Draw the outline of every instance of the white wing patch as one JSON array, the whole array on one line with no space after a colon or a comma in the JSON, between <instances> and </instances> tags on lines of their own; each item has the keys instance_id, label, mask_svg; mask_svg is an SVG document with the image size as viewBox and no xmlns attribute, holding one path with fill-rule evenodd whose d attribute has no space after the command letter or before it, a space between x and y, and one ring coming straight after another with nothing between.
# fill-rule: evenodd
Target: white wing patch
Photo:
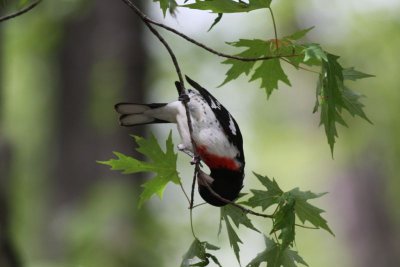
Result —
<instances>
[{"instance_id":1,"label":"white wing patch","mask_svg":"<svg viewBox=\"0 0 400 267\"><path fill-rule=\"evenodd\" d=\"M221 104L217 101L215 102L211 97L209 98L211 103L211 108L214 109L221 109Z\"/></svg>"},{"instance_id":2,"label":"white wing patch","mask_svg":"<svg viewBox=\"0 0 400 267\"><path fill-rule=\"evenodd\" d=\"M229 126L229 127L233 135L236 135L237 133L237 131L234 123L233 120L232 116L230 114L229 119L230 117Z\"/></svg>"}]
</instances>

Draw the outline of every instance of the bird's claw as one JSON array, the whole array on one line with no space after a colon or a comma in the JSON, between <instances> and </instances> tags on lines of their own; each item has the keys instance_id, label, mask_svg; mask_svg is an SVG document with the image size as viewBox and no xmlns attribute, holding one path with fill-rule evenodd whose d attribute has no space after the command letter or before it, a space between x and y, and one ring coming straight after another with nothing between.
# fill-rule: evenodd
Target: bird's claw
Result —
<instances>
[{"instance_id":1,"label":"bird's claw","mask_svg":"<svg viewBox=\"0 0 400 267\"><path fill-rule=\"evenodd\" d=\"M178 100L185 103L189 102L190 98L189 97L186 93L183 93L179 95Z\"/></svg>"},{"instance_id":2,"label":"bird's claw","mask_svg":"<svg viewBox=\"0 0 400 267\"><path fill-rule=\"evenodd\" d=\"M190 162L191 165L195 165L199 164L200 167L203 167L201 163L201 161L200 157L196 155L197 156L193 156L191 161Z\"/></svg>"}]
</instances>

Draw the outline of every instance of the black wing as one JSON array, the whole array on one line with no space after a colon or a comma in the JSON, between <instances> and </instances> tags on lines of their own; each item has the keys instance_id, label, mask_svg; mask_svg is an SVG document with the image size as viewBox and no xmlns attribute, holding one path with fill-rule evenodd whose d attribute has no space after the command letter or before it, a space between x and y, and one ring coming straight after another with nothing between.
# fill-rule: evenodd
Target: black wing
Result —
<instances>
[{"instance_id":1,"label":"black wing","mask_svg":"<svg viewBox=\"0 0 400 267\"><path fill-rule=\"evenodd\" d=\"M191 86L199 92L211 108L219 121L230 142L236 146L239 150L240 154L238 157L239 160L244 163L243 142L242 136L238 125L236 121L233 117L219 101L204 88L197 83L186 76L186 79ZM234 123L232 128L231 121Z\"/></svg>"}]
</instances>

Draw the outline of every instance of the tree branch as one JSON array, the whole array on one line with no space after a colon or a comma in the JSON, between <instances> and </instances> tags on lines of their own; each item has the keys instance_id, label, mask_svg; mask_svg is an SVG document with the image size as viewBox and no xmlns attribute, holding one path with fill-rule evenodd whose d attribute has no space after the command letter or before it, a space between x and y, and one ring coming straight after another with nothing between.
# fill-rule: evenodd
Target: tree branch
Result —
<instances>
[{"instance_id":1,"label":"tree branch","mask_svg":"<svg viewBox=\"0 0 400 267\"><path fill-rule=\"evenodd\" d=\"M134 4L129 0L122 0L125 4L129 6L142 20L153 34L157 37L167 50L172 60L176 70L179 80L179 84L176 85L180 99L185 108L189 132L193 149L194 156L195 162L194 178L192 188L191 197L190 201L181 183L181 188L189 202L190 208L191 210L193 206L195 179L196 179L198 170L199 170L200 161L197 156L196 150L196 146L195 142L193 138L193 130L190 113L189 112L188 103L190 100L186 95L186 90L184 85L184 81L180 67L176 57L171 48L167 42L160 34L151 24L151 20L149 20L145 14ZM194 234L193 228L192 226L193 236Z\"/></svg>"},{"instance_id":2,"label":"tree branch","mask_svg":"<svg viewBox=\"0 0 400 267\"><path fill-rule=\"evenodd\" d=\"M184 90L184 80L178 63L175 55L169 45L165 40L159 33L151 24L151 23L145 14L135 5L129 0L121 0L126 4L139 16L149 29L160 41L165 47L167 50L172 60L176 70L181 86L181 88L178 88L179 94L183 94Z\"/></svg>"},{"instance_id":3,"label":"tree branch","mask_svg":"<svg viewBox=\"0 0 400 267\"><path fill-rule=\"evenodd\" d=\"M23 14L28 12L38 5L42 0L38 0L34 2L20 10L14 13L0 17L0 22L2 22L19 16Z\"/></svg>"},{"instance_id":4,"label":"tree branch","mask_svg":"<svg viewBox=\"0 0 400 267\"><path fill-rule=\"evenodd\" d=\"M242 57L233 55L226 54L215 50L209 47L204 44L199 42L184 34L164 24L157 22L153 20L148 17L143 13L129 0L121 0L123 1L136 12L140 12L140 15L138 14L142 19L148 23L158 26L181 37L190 42L204 49L209 52L218 56L230 59L234 59L242 61L248 61L246 62L269 60L278 58L291 57L295 57L300 56L296 54L284 55L276 55L268 56L253 58Z\"/></svg>"},{"instance_id":5,"label":"tree branch","mask_svg":"<svg viewBox=\"0 0 400 267\"><path fill-rule=\"evenodd\" d=\"M165 47L170 55L176 70L179 80L179 86L177 86L178 94L181 96L185 95L185 91L184 80L177 60L175 55L169 45L165 40L159 33L151 24L151 20L149 20L147 16L134 4L129 0L122 0L125 4L129 6L142 20L150 30L160 41ZM196 158L196 152L195 150L196 146L194 141L192 135L193 130L189 110L187 105L189 101L188 97L181 100L185 107L188 124L194 155Z\"/></svg>"}]
</instances>

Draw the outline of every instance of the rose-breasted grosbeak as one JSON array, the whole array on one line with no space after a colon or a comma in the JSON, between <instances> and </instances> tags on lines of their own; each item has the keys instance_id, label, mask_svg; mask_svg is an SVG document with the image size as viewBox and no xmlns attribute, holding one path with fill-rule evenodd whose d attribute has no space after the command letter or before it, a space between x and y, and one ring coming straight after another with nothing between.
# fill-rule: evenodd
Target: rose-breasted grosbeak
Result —
<instances>
[{"instance_id":1,"label":"rose-breasted grosbeak","mask_svg":"<svg viewBox=\"0 0 400 267\"><path fill-rule=\"evenodd\" d=\"M185 107L181 101L176 101L169 103L137 104L129 103L120 103L115 105L116 111L121 115L119 118L121 126L130 126L154 123L177 123L178 130L183 143L178 145L178 149L190 155L197 154L212 172L208 175L200 170L197 178L200 196L210 204L216 206L225 206L227 202L216 196L215 193L226 200L233 201L237 198L243 185L245 160L243 150L243 142L241 133L237 123L230 113L220 104L218 100L205 89L186 76L187 81L195 90L187 89L187 95L179 96L188 98L188 106L193 130L192 135L195 144L195 148L193 148L189 130ZM180 86L180 82L176 82L176 86ZM210 186L214 193L209 190Z\"/></svg>"}]
</instances>

